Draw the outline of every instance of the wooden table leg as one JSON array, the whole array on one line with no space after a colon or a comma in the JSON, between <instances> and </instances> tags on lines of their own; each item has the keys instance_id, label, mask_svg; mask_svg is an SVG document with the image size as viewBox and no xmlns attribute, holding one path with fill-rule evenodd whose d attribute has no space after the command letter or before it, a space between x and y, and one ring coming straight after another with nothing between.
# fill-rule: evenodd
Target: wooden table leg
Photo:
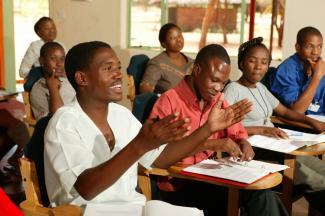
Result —
<instances>
[{"instance_id":1,"label":"wooden table leg","mask_svg":"<svg viewBox=\"0 0 325 216\"><path fill-rule=\"evenodd\" d=\"M238 216L240 212L239 203L239 190L234 188L228 188L228 206L227 215L230 216Z\"/></svg>"},{"instance_id":2,"label":"wooden table leg","mask_svg":"<svg viewBox=\"0 0 325 216\"><path fill-rule=\"evenodd\" d=\"M290 216L292 212L292 198L294 181L294 177L296 162L296 157L295 155L285 154L285 157L284 164L290 167L291 168L286 169L283 174L284 178L283 179L283 183L282 200Z\"/></svg>"}]
</instances>

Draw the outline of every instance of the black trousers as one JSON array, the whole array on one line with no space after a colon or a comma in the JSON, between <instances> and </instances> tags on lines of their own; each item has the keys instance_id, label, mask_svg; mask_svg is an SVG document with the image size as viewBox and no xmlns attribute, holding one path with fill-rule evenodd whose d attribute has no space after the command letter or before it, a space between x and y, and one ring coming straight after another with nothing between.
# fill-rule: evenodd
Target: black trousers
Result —
<instances>
[{"instance_id":1,"label":"black trousers","mask_svg":"<svg viewBox=\"0 0 325 216\"><path fill-rule=\"evenodd\" d=\"M204 211L205 216L220 216L227 215L227 199L228 189L224 187L196 181L186 181L185 186L175 192L166 192L159 190L160 199L167 202L177 205L192 207L196 207ZM281 216L288 215L287 211L278 197L272 190L240 190L240 199L241 215L243 216L247 215L252 216Z\"/></svg>"}]
</instances>

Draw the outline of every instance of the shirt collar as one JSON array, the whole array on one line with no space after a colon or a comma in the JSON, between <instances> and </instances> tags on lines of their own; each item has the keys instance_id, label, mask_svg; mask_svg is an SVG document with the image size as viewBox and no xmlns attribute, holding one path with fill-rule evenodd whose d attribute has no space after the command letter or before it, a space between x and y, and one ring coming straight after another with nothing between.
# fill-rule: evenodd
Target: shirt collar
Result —
<instances>
[{"instance_id":1,"label":"shirt collar","mask_svg":"<svg viewBox=\"0 0 325 216\"><path fill-rule=\"evenodd\" d=\"M182 101L186 101L186 103L192 106L198 106L199 108L199 102L200 102L196 95L192 90L192 89L185 80L187 76L185 76L181 81L175 88L175 89L177 92L181 92L180 97L184 100ZM221 94L219 91L209 103L208 105L214 104Z\"/></svg>"}]
</instances>

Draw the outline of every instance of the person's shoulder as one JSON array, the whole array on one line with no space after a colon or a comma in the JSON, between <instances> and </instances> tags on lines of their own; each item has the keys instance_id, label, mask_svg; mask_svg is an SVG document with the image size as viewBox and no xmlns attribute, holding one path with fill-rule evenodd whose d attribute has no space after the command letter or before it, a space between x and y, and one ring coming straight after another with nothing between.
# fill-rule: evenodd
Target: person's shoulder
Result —
<instances>
[{"instance_id":1,"label":"person's shoulder","mask_svg":"<svg viewBox=\"0 0 325 216\"><path fill-rule=\"evenodd\" d=\"M41 77L40 79L36 81L34 85L33 85L31 90L30 93L32 96L33 92L35 92L40 90L44 90L43 91L47 89L48 89L46 83L46 81L44 77Z\"/></svg>"},{"instance_id":2,"label":"person's shoulder","mask_svg":"<svg viewBox=\"0 0 325 216\"><path fill-rule=\"evenodd\" d=\"M81 108L79 109L75 101L74 102L67 104L59 108L54 114L51 119L52 125L56 125L60 127L60 125L67 128L70 126L68 125L73 125L78 121L80 120L80 116L83 111L82 112Z\"/></svg>"},{"instance_id":3,"label":"person's shoulder","mask_svg":"<svg viewBox=\"0 0 325 216\"><path fill-rule=\"evenodd\" d=\"M30 43L30 47L40 47L44 45L44 41L40 40L36 40Z\"/></svg>"},{"instance_id":4,"label":"person's shoulder","mask_svg":"<svg viewBox=\"0 0 325 216\"><path fill-rule=\"evenodd\" d=\"M241 85L235 81L232 81L226 85L223 91L223 92L232 91L240 91L238 90L242 89L242 85Z\"/></svg>"},{"instance_id":5,"label":"person's shoulder","mask_svg":"<svg viewBox=\"0 0 325 216\"><path fill-rule=\"evenodd\" d=\"M186 53L181 52L181 54L187 58L189 64L190 63L194 63L194 59L190 57L191 56L184 54Z\"/></svg>"},{"instance_id":6,"label":"person's shoulder","mask_svg":"<svg viewBox=\"0 0 325 216\"><path fill-rule=\"evenodd\" d=\"M114 102L110 102L112 103L109 103L109 112L111 112L123 114L131 114L131 111L127 108L124 106Z\"/></svg>"},{"instance_id":7,"label":"person's shoulder","mask_svg":"<svg viewBox=\"0 0 325 216\"><path fill-rule=\"evenodd\" d=\"M163 60L168 58L167 54L163 51L163 52L160 53L149 60L149 63L155 63L159 62L158 63L162 61Z\"/></svg>"},{"instance_id":8,"label":"person's shoulder","mask_svg":"<svg viewBox=\"0 0 325 216\"><path fill-rule=\"evenodd\" d=\"M266 86L262 83L261 82L257 82L256 84L257 88L262 89L265 91L269 91Z\"/></svg>"},{"instance_id":9,"label":"person's shoulder","mask_svg":"<svg viewBox=\"0 0 325 216\"><path fill-rule=\"evenodd\" d=\"M299 63L299 55L296 53L283 60L282 62L278 67L278 68L290 66L291 65L295 65Z\"/></svg>"}]
</instances>

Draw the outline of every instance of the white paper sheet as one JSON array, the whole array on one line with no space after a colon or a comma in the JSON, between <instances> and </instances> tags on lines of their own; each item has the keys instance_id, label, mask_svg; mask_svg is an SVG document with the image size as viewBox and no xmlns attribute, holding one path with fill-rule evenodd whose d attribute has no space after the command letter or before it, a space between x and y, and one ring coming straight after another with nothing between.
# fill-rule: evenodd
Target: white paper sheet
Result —
<instances>
[{"instance_id":1,"label":"white paper sheet","mask_svg":"<svg viewBox=\"0 0 325 216\"><path fill-rule=\"evenodd\" d=\"M253 146L270 150L286 153L288 153L297 149L305 146L309 146L320 143L325 142L325 134L313 134L300 132L286 129L281 129L284 131L288 134L289 138L290 139L280 139L259 135L254 135L248 138L248 140L251 144Z\"/></svg>"},{"instance_id":2,"label":"white paper sheet","mask_svg":"<svg viewBox=\"0 0 325 216\"><path fill-rule=\"evenodd\" d=\"M231 160L227 158L222 159L214 160L205 160L184 169L184 171L215 177L226 179L249 184L271 173L283 170L289 167L285 165L274 164L253 160L246 162L236 162Z\"/></svg>"},{"instance_id":3,"label":"white paper sheet","mask_svg":"<svg viewBox=\"0 0 325 216\"><path fill-rule=\"evenodd\" d=\"M186 207L173 205L162 201L156 200L147 201L145 206L128 204L121 204L91 203L87 204L84 214L84 216L111 216L109 215L116 216L164 216L168 215L187 216L204 216L203 211L196 208Z\"/></svg>"}]
</instances>

